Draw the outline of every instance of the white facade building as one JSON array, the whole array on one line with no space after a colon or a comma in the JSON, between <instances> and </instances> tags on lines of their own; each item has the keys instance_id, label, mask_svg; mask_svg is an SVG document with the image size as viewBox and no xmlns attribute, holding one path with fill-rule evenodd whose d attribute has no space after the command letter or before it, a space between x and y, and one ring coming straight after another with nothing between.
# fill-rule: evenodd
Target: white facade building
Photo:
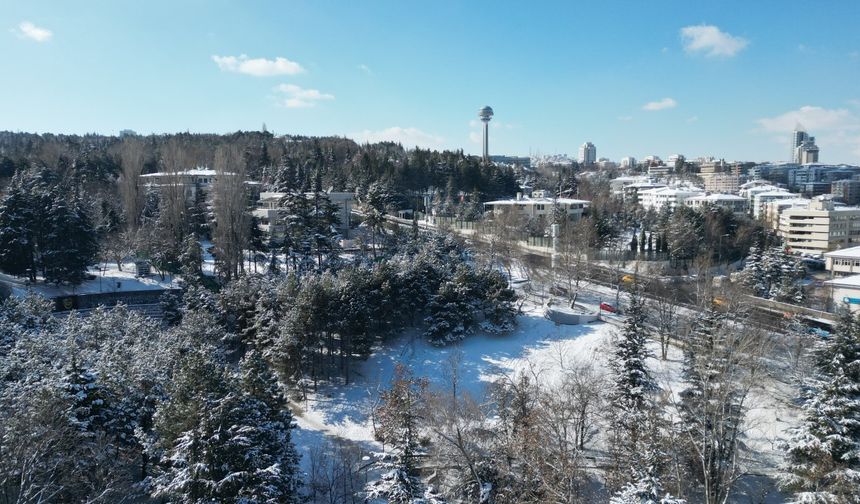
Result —
<instances>
[{"instance_id":1,"label":"white facade building","mask_svg":"<svg viewBox=\"0 0 860 504\"><path fill-rule=\"evenodd\" d=\"M277 241L283 238L286 228L284 221L284 209L281 202L288 193L280 192L261 192L257 208L252 211L252 215L259 219L261 229ZM339 231L346 236L350 227L352 206L355 196L352 192L329 192L325 194L331 203L338 207ZM306 197L311 198L314 193L307 193Z\"/></svg>"},{"instance_id":2,"label":"white facade building","mask_svg":"<svg viewBox=\"0 0 860 504\"><path fill-rule=\"evenodd\" d=\"M860 246L847 248L824 253L825 263L826 268L832 275L837 276L855 275L860 274Z\"/></svg>"},{"instance_id":3,"label":"white facade building","mask_svg":"<svg viewBox=\"0 0 860 504\"><path fill-rule=\"evenodd\" d=\"M535 197L528 197L518 193L517 198L491 201L484 203L484 210L495 215L500 214L508 208L515 208L519 214L529 218L551 216L555 205L556 205L568 215L568 217L575 221L581 218L585 209L589 203L587 200L581 200L569 198L550 198L536 191Z\"/></svg>"},{"instance_id":4,"label":"white facade building","mask_svg":"<svg viewBox=\"0 0 860 504\"><path fill-rule=\"evenodd\" d=\"M664 187L638 191L638 202L644 209L649 210L660 211L663 207L667 206L672 210L683 203L687 198L705 195L703 190L696 188L683 188Z\"/></svg>"},{"instance_id":5,"label":"white facade building","mask_svg":"<svg viewBox=\"0 0 860 504\"><path fill-rule=\"evenodd\" d=\"M692 208L700 210L710 207L719 207L740 215L747 213L747 201L745 198L731 194L714 193L705 195L689 197L684 200L684 204Z\"/></svg>"},{"instance_id":6,"label":"white facade building","mask_svg":"<svg viewBox=\"0 0 860 504\"><path fill-rule=\"evenodd\" d=\"M860 207L836 207L831 199L814 199L807 208L793 208L784 210L780 216L778 232L783 238L786 245L792 249L800 252L821 253L852 246L860 242Z\"/></svg>"}]
</instances>

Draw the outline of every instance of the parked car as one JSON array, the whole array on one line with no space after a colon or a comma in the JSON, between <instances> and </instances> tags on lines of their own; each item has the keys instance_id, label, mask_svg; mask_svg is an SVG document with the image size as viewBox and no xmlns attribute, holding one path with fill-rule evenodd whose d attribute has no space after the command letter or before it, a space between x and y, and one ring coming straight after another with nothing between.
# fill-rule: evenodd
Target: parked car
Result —
<instances>
[{"instance_id":1,"label":"parked car","mask_svg":"<svg viewBox=\"0 0 860 504\"><path fill-rule=\"evenodd\" d=\"M604 302L600 303L599 307L601 311L606 311L610 313L616 313L619 311L614 306L608 303Z\"/></svg>"}]
</instances>

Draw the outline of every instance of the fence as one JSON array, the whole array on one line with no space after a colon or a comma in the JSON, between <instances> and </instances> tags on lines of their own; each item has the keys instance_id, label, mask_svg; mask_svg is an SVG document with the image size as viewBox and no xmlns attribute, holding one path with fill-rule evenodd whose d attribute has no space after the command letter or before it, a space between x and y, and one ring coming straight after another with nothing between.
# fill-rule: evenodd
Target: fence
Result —
<instances>
[{"instance_id":1,"label":"fence","mask_svg":"<svg viewBox=\"0 0 860 504\"><path fill-rule=\"evenodd\" d=\"M62 296L54 298L55 306L53 311L65 311L75 309L81 310L94 308L101 305L110 306L122 303L128 305L146 305L159 303L163 294L171 290L180 291L173 289L155 289L149 290L106 293L72 295L66 296Z\"/></svg>"},{"instance_id":2,"label":"fence","mask_svg":"<svg viewBox=\"0 0 860 504\"><path fill-rule=\"evenodd\" d=\"M455 217L437 216L431 216L431 222L438 227L448 227L460 230L478 230L480 222L475 221L468 221L459 219Z\"/></svg>"},{"instance_id":3,"label":"fence","mask_svg":"<svg viewBox=\"0 0 860 504\"><path fill-rule=\"evenodd\" d=\"M589 259L603 261L631 261L635 260L644 261L669 261L671 256L666 252L653 252L644 251L644 252L628 250L593 250L588 253Z\"/></svg>"}]
</instances>

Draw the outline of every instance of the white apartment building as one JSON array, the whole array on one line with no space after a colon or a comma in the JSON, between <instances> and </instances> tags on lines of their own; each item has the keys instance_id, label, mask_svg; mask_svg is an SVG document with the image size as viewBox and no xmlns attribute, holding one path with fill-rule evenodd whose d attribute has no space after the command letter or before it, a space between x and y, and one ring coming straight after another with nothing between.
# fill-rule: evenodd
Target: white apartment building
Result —
<instances>
[{"instance_id":1,"label":"white apartment building","mask_svg":"<svg viewBox=\"0 0 860 504\"><path fill-rule=\"evenodd\" d=\"M801 252L822 253L848 247L860 242L860 207L835 207L831 200L823 199L814 199L807 208L793 208L784 210L780 215L778 233L783 237L785 244L793 250Z\"/></svg>"},{"instance_id":2,"label":"white apartment building","mask_svg":"<svg viewBox=\"0 0 860 504\"><path fill-rule=\"evenodd\" d=\"M629 156L621 159L620 164L621 168L633 168L637 166L637 161L635 157Z\"/></svg>"},{"instance_id":3,"label":"white apartment building","mask_svg":"<svg viewBox=\"0 0 860 504\"><path fill-rule=\"evenodd\" d=\"M524 196L519 192L515 198L491 201L484 203L484 212L496 215L500 214L507 208L515 208L519 214L529 218L551 216L554 205L558 205L573 221L580 220L589 201L569 198L549 198L541 191L535 191L532 197Z\"/></svg>"},{"instance_id":4,"label":"white apartment building","mask_svg":"<svg viewBox=\"0 0 860 504\"><path fill-rule=\"evenodd\" d=\"M284 221L284 209L280 202L288 193L280 192L261 192L257 207L251 213L260 220L260 228L276 241L283 238L286 228ZM346 236L350 227L352 206L355 197L353 193L347 192L329 192L325 194L331 203L337 206L340 225L337 229ZM308 193L306 197L311 198L314 194Z\"/></svg>"},{"instance_id":5,"label":"white apartment building","mask_svg":"<svg viewBox=\"0 0 860 504\"><path fill-rule=\"evenodd\" d=\"M686 198L683 203L688 206L695 209L702 210L708 207L717 207L725 209L739 215L743 215L747 213L747 200L739 195L716 193L703 195Z\"/></svg>"},{"instance_id":6,"label":"white apartment building","mask_svg":"<svg viewBox=\"0 0 860 504\"><path fill-rule=\"evenodd\" d=\"M212 197L212 191L219 176L233 177L237 174L230 172L219 173L215 170L203 167L177 172L158 172L140 175L140 186L151 187L157 190L161 190L166 187L176 187L181 188L187 201L194 201L198 191L204 192L208 197ZM245 186L251 200L256 200L259 194L261 183L253 181L244 181Z\"/></svg>"},{"instance_id":7,"label":"white apartment building","mask_svg":"<svg viewBox=\"0 0 860 504\"><path fill-rule=\"evenodd\" d=\"M764 209L766 204L773 201L785 199L794 199L802 197L799 194L791 193L784 189L780 189L775 191L764 191L754 192L751 199L752 203L751 206L752 216L757 219L758 219L764 216Z\"/></svg>"},{"instance_id":8,"label":"white apartment building","mask_svg":"<svg viewBox=\"0 0 860 504\"><path fill-rule=\"evenodd\" d=\"M657 181L646 175L638 175L634 176L621 176L610 180L609 183L611 193L617 195L622 194L625 187L635 183L654 183Z\"/></svg>"},{"instance_id":9,"label":"white apartment building","mask_svg":"<svg viewBox=\"0 0 860 504\"><path fill-rule=\"evenodd\" d=\"M764 206L764 221L767 226L774 230L778 229L780 216L784 210L794 208L807 208L812 200L804 198L793 198L789 199L782 199L768 202Z\"/></svg>"},{"instance_id":10,"label":"white apartment building","mask_svg":"<svg viewBox=\"0 0 860 504\"><path fill-rule=\"evenodd\" d=\"M669 187L665 184L652 181L646 182L637 182L628 184L622 187L624 202L634 204L640 201L640 194L645 191Z\"/></svg>"},{"instance_id":11,"label":"white apartment building","mask_svg":"<svg viewBox=\"0 0 860 504\"><path fill-rule=\"evenodd\" d=\"M687 198L704 195L704 191L697 188L685 188L662 187L638 192L638 202L646 210L652 209L657 212L667 205L672 210L683 203Z\"/></svg>"}]
</instances>

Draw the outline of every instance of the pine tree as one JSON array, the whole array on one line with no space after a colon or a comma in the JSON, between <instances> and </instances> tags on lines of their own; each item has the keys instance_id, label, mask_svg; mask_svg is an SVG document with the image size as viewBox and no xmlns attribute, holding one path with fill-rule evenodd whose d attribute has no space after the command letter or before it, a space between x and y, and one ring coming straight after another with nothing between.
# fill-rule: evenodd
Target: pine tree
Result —
<instances>
[{"instance_id":1,"label":"pine tree","mask_svg":"<svg viewBox=\"0 0 860 504\"><path fill-rule=\"evenodd\" d=\"M860 325L852 315L845 313L841 317L837 330L828 338L820 342L815 351L816 374L807 385L809 391L803 406L803 423L793 431L792 436L786 445L786 460L781 469L780 482L784 489L795 492L793 503L822 503L855 504L860 502L860 444Z\"/></svg>"},{"instance_id":2,"label":"pine tree","mask_svg":"<svg viewBox=\"0 0 860 504\"><path fill-rule=\"evenodd\" d=\"M180 271L185 281L190 284L194 284L199 283L202 274L203 256L203 251L195 235L191 233L184 241L182 245L182 252L179 257Z\"/></svg>"},{"instance_id":3,"label":"pine tree","mask_svg":"<svg viewBox=\"0 0 860 504\"><path fill-rule=\"evenodd\" d=\"M610 397L613 435L612 450L615 463L621 466L628 464L638 465L636 461L642 448L643 436L642 429L654 406L652 396L657 387L645 361L652 355L647 346L647 329L645 322L644 300L637 293L631 293L624 326L614 342L614 348L610 364L613 376L613 382Z\"/></svg>"},{"instance_id":4,"label":"pine tree","mask_svg":"<svg viewBox=\"0 0 860 504\"><path fill-rule=\"evenodd\" d=\"M440 286L438 291L429 304L429 314L425 321L428 325L426 335L432 343L442 345L462 340L471 328L473 320L473 307L469 301L468 294L464 291L467 287L452 280L444 283Z\"/></svg>"},{"instance_id":5,"label":"pine tree","mask_svg":"<svg viewBox=\"0 0 860 504\"><path fill-rule=\"evenodd\" d=\"M77 285L84 280L88 266L95 262L97 251L96 234L89 217L79 198L74 198L70 203L66 203L66 197L57 190L50 212L50 228L42 247L43 251L42 258L45 280L59 284L65 282Z\"/></svg>"},{"instance_id":6,"label":"pine tree","mask_svg":"<svg viewBox=\"0 0 860 504\"><path fill-rule=\"evenodd\" d=\"M24 186L23 176L16 175L6 194L0 202L0 270L13 275L27 275L31 281L35 281L36 266L35 261L36 251L33 224L35 220L32 209L32 202L27 190Z\"/></svg>"},{"instance_id":7,"label":"pine tree","mask_svg":"<svg viewBox=\"0 0 860 504\"><path fill-rule=\"evenodd\" d=\"M427 381L413 377L407 367L398 363L389 389L381 394L381 404L375 412L378 424L375 436L390 448L388 453L378 454L377 466L384 472L380 479L370 482L366 488L366 499L371 502L375 499L385 499L388 503L411 504L423 495L421 482L415 474L415 459L422 451L419 442L419 427L418 422L423 404Z\"/></svg>"},{"instance_id":8,"label":"pine tree","mask_svg":"<svg viewBox=\"0 0 860 504\"><path fill-rule=\"evenodd\" d=\"M194 380L184 373L210 365L200 360L180 373L180 387L174 388L169 411L173 413L185 413L178 426L166 431L168 438L175 436L162 457L163 472L155 480L152 490L153 497L175 499L182 502L280 502L289 503L300 502L297 454L291 440L292 420L286 401L273 376L259 354L252 352L241 363L241 376L235 377L219 373L207 380ZM159 411L158 422L163 429L165 419Z\"/></svg>"},{"instance_id":9,"label":"pine tree","mask_svg":"<svg viewBox=\"0 0 860 504\"><path fill-rule=\"evenodd\" d=\"M687 387L680 394L680 421L677 427L689 444L687 448L688 464L697 480L704 485L706 503L723 502L737 474L736 467L736 454L740 444L741 426L745 411L742 403L746 394L738 383L738 353L735 348L739 338L732 332L738 330L725 324L724 315L710 308L696 323L690 334L684 361L683 377Z\"/></svg>"}]
</instances>

